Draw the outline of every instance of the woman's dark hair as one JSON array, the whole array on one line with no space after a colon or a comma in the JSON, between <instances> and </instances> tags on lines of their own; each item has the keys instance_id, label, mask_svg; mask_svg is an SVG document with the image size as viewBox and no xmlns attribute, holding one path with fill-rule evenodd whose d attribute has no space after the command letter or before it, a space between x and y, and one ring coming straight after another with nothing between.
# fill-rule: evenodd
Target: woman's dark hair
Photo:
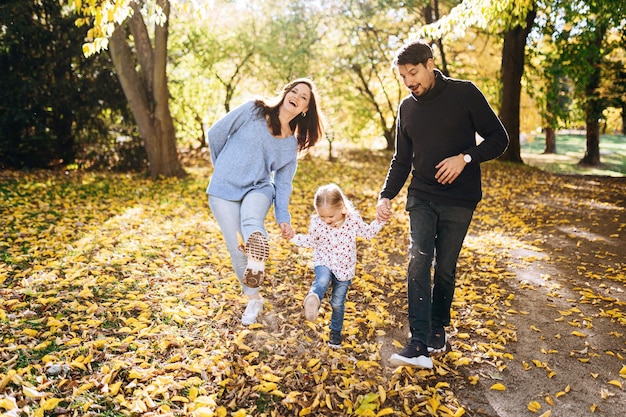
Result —
<instances>
[{"instance_id":1,"label":"woman's dark hair","mask_svg":"<svg viewBox=\"0 0 626 417\"><path fill-rule=\"evenodd\" d=\"M268 104L265 100L257 99L255 103L260 110L261 114L268 117L270 129L274 135L281 135L281 126L279 118L279 108L283 103L287 94L295 87L300 84L306 84L311 90L311 94L307 111L304 115L300 114L290 121L290 126L294 133L298 142L298 150L303 151L315 145L324 134L323 114L318 106L318 102L316 88L312 80L305 78L300 78L291 82L284 87L280 96L275 104Z\"/></svg>"},{"instance_id":2,"label":"woman's dark hair","mask_svg":"<svg viewBox=\"0 0 626 417\"><path fill-rule=\"evenodd\" d=\"M394 66L410 64L415 65L421 64L426 65L428 59L433 59L433 53L431 47L424 40L416 40L405 44L398 50L393 61Z\"/></svg>"}]
</instances>

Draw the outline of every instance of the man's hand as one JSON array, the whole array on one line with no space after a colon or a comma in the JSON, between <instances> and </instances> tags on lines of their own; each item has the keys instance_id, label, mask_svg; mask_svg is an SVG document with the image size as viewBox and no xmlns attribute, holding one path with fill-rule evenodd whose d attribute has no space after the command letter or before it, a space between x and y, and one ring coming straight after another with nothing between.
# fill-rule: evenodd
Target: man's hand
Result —
<instances>
[{"instance_id":1,"label":"man's hand","mask_svg":"<svg viewBox=\"0 0 626 417\"><path fill-rule=\"evenodd\" d=\"M465 169L466 163L463 158L463 153L455 156L449 157L440 162L435 168L438 170L435 176L435 178L439 183L444 185L453 183L463 170Z\"/></svg>"},{"instance_id":2,"label":"man's hand","mask_svg":"<svg viewBox=\"0 0 626 417\"><path fill-rule=\"evenodd\" d=\"M376 217L379 222L385 222L389 220L392 216L392 212L391 203L388 198L381 198L378 202L376 209Z\"/></svg>"},{"instance_id":3,"label":"man's hand","mask_svg":"<svg viewBox=\"0 0 626 417\"><path fill-rule=\"evenodd\" d=\"M295 236L295 234L290 224L283 222L285 223L280 223L279 226L281 230L282 236L284 239L289 240Z\"/></svg>"}]
</instances>

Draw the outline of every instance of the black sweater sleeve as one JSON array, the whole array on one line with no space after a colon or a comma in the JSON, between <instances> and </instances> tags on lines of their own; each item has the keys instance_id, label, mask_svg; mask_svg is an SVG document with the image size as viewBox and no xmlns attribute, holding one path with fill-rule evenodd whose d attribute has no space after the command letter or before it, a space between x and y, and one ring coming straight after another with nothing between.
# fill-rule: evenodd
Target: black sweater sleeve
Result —
<instances>
[{"instance_id":1,"label":"black sweater sleeve","mask_svg":"<svg viewBox=\"0 0 626 417\"><path fill-rule=\"evenodd\" d=\"M413 161L413 147L410 139L400 128L400 123L396 123L396 132L395 151L391 161L387 176L379 198L384 198L393 199L399 192L402 188L411 172ZM397 121L400 122L402 106L400 105L398 110Z\"/></svg>"}]
</instances>

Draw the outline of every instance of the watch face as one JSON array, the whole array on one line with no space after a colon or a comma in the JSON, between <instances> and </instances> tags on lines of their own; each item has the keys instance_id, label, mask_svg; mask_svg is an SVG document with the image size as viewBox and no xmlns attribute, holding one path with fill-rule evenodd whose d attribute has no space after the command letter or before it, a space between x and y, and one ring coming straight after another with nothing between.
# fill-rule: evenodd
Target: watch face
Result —
<instances>
[{"instance_id":1,"label":"watch face","mask_svg":"<svg viewBox=\"0 0 626 417\"><path fill-rule=\"evenodd\" d=\"M463 158L466 163L470 163L472 160L472 159L471 155L467 154L464 154Z\"/></svg>"}]
</instances>

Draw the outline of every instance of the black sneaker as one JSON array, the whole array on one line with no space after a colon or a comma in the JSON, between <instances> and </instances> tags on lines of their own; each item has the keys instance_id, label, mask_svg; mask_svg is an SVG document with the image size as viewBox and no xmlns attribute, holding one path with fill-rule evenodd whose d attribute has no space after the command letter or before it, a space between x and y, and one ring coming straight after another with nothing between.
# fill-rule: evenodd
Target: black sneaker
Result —
<instances>
[{"instance_id":1,"label":"black sneaker","mask_svg":"<svg viewBox=\"0 0 626 417\"><path fill-rule=\"evenodd\" d=\"M329 345L330 347L335 348L340 348L342 343L342 336L341 332L332 330L330 332Z\"/></svg>"},{"instance_id":2,"label":"black sneaker","mask_svg":"<svg viewBox=\"0 0 626 417\"><path fill-rule=\"evenodd\" d=\"M410 366L429 369L433 368L433 363L429 355L426 345L419 341L411 341L403 350L396 354L393 354L390 358L390 362L392 366Z\"/></svg>"},{"instance_id":3,"label":"black sneaker","mask_svg":"<svg viewBox=\"0 0 626 417\"><path fill-rule=\"evenodd\" d=\"M446 351L446 345L447 339L444 327L441 325L433 325L433 326L428 337L428 351L432 353L438 353Z\"/></svg>"}]
</instances>

